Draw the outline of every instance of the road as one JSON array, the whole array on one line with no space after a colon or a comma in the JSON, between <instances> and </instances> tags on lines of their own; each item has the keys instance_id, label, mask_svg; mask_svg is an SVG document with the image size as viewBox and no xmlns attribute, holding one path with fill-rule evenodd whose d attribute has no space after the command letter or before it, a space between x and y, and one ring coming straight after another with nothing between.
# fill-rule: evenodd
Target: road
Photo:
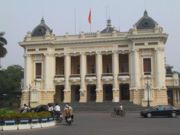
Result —
<instances>
[{"instance_id":1,"label":"road","mask_svg":"<svg viewBox=\"0 0 180 135\"><path fill-rule=\"evenodd\" d=\"M76 113L74 123L70 126L65 125L65 123L63 123L54 127L37 129L28 130L10 131L0 131L0 135L114 135L118 134L125 135L180 135L180 129L179 127L180 123L180 116L176 118L141 118L138 113L127 113L126 117L124 118L120 117L115 118L111 118L109 113L100 113L94 112L90 113L84 112L85 113L80 112L82 113Z\"/></svg>"}]
</instances>

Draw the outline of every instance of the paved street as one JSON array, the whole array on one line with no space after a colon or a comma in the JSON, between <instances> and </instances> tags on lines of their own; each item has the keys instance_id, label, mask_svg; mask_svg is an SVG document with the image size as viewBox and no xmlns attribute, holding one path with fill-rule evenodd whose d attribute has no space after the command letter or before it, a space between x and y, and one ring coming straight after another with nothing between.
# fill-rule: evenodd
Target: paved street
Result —
<instances>
[{"instance_id":1,"label":"paved street","mask_svg":"<svg viewBox=\"0 0 180 135\"><path fill-rule=\"evenodd\" d=\"M75 122L71 125L73 126L67 126L63 123L54 127L49 128L37 129L30 130L14 131L0 131L0 135L114 135L118 134L125 135L179 135L180 133L180 117L176 118L151 118L149 119L145 118L141 118L138 113L128 113L126 117L124 118L111 118L109 113L96 113L92 112L94 113L76 113L75 116Z\"/></svg>"}]
</instances>

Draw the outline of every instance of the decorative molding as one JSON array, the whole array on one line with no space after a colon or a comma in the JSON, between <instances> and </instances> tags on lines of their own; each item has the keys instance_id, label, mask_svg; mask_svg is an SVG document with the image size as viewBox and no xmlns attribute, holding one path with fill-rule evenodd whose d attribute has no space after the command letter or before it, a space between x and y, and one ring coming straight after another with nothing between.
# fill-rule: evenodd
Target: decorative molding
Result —
<instances>
[{"instance_id":1,"label":"decorative molding","mask_svg":"<svg viewBox=\"0 0 180 135\"><path fill-rule=\"evenodd\" d=\"M27 54L27 53L23 55L24 58L31 57L31 54Z\"/></svg>"},{"instance_id":2,"label":"decorative molding","mask_svg":"<svg viewBox=\"0 0 180 135\"><path fill-rule=\"evenodd\" d=\"M121 54L128 54L129 52L129 50L118 50L118 53Z\"/></svg>"},{"instance_id":3,"label":"decorative molding","mask_svg":"<svg viewBox=\"0 0 180 135\"><path fill-rule=\"evenodd\" d=\"M95 50L94 52L85 52L86 55L90 55L91 56L96 54Z\"/></svg>"},{"instance_id":4,"label":"decorative molding","mask_svg":"<svg viewBox=\"0 0 180 135\"><path fill-rule=\"evenodd\" d=\"M104 55L108 55L112 54L112 51L106 50L107 51L102 51L101 54Z\"/></svg>"},{"instance_id":5,"label":"decorative molding","mask_svg":"<svg viewBox=\"0 0 180 135\"><path fill-rule=\"evenodd\" d=\"M33 56L33 60L36 61L43 61L44 57L42 54L34 54Z\"/></svg>"},{"instance_id":6,"label":"decorative molding","mask_svg":"<svg viewBox=\"0 0 180 135\"><path fill-rule=\"evenodd\" d=\"M157 53L159 51L160 52L164 52L165 50L165 49L161 47L154 48L154 49Z\"/></svg>"},{"instance_id":7,"label":"decorative molding","mask_svg":"<svg viewBox=\"0 0 180 135\"><path fill-rule=\"evenodd\" d=\"M80 52L75 52L75 51L72 53L70 53L70 56L80 56Z\"/></svg>"},{"instance_id":8,"label":"decorative molding","mask_svg":"<svg viewBox=\"0 0 180 135\"><path fill-rule=\"evenodd\" d=\"M55 53L54 56L57 57L64 57L66 55L63 53Z\"/></svg>"}]
</instances>

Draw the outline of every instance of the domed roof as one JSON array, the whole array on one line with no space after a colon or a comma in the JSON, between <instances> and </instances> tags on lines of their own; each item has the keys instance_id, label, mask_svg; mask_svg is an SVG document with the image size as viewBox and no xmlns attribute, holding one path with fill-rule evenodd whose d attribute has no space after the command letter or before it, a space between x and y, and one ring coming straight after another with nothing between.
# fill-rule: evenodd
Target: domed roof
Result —
<instances>
[{"instance_id":1,"label":"domed roof","mask_svg":"<svg viewBox=\"0 0 180 135\"><path fill-rule=\"evenodd\" d=\"M113 28L115 27L112 27L111 22L111 20L110 19L107 20L107 24L106 28L101 31L101 33L111 33L115 30L116 31L118 31Z\"/></svg>"},{"instance_id":2,"label":"domed roof","mask_svg":"<svg viewBox=\"0 0 180 135\"><path fill-rule=\"evenodd\" d=\"M32 32L31 36L44 36L48 30L49 33L52 33L52 31L45 23L44 18L42 18L40 24L34 28L34 30Z\"/></svg>"},{"instance_id":3,"label":"domed roof","mask_svg":"<svg viewBox=\"0 0 180 135\"><path fill-rule=\"evenodd\" d=\"M149 17L147 12L145 9L144 14L144 15L135 25L137 29L151 29L155 28L156 25L158 25L156 21L155 21L150 17Z\"/></svg>"}]
</instances>

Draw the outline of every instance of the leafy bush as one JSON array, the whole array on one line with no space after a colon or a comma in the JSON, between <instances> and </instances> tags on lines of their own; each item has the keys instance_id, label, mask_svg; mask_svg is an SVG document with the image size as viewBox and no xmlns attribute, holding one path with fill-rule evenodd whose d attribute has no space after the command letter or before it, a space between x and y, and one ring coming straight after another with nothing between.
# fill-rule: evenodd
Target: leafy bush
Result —
<instances>
[{"instance_id":1,"label":"leafy bush","mask_svg":"<svg viewBox=\"0 0 180 135\"><path fill-rule=\"evenodd\" d=\"M51 117L51 116L50 112L33 112L21 113L17 112L7 109L3 108L5 109L0 109L0 120L15 119L17 120L22 119L27 119L40 118L44 118Z\"/></svg>"},{"instance_id":2,"label":"leafy bush","mask_svg":"<svg viewBox=\"0 0 180 135\"><path fill-rule=\"evenodd\" d=\"M0 119L11 119L11 118L16 116L17 114L17 113L11 110L4 108L2 109L0 109Z\"/></svg>"}]
</instances>

